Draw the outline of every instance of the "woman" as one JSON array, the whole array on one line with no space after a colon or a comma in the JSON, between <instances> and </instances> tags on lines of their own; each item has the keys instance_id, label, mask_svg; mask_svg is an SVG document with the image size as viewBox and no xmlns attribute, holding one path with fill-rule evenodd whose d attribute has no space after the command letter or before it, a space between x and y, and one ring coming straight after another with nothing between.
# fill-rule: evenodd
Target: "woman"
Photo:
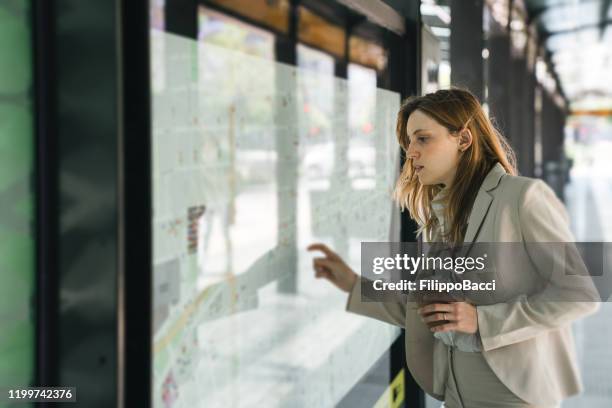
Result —
<instances>
[{"instance_id":1,"label":"woman","mask_svg":"<svg viewBox=\"0 0 612 408\"><path fill-rule=\"evenodd\" d=\"M395 198L419 225L417 234L421 240L458 244L472 242L523 242L518 258L524 259L529 267L503 269L504 295L484 305L469 300L420 306L413 302L361 302L361 280L339 256L322 244L313 244L308 249L322 251L325 256L313 259L316 276L326 278L348 294L347 310L391 323L405 328L407 362L413 376L424 390L449 408L466 407L555 407L564 399L581 391L570 322L597 311L598 303L581 301L558 303L549 299L562 299L571 292L584 291L571 299L595 299L591 286L573 287L547 274L554 257L535 253L533 242L573 242L566 211L551 189L541 181L516 175L514 155L505 140L495 129L475 97L466 90L451 89L409 99L401 106L397 121L397 138L407 158L396 186ZM541 290L524 293L525 283Z\"/></svg>"}]
</instances>

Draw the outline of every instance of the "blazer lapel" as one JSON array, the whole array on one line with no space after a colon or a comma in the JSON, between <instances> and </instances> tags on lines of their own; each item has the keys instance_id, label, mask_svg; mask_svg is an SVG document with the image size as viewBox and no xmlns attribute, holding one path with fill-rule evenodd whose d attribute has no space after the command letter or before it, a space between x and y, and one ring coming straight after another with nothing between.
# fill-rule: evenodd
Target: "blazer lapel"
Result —
<instances>
[{"instance_id":1,"label":"blazer lapel","mask_svg":"<svg viewBox=\"0 0 612 408\"><path fill-rule=\"evenodd\" d=\"M468 220L468 224L464 240L465 243L471 243L475 239L480 228L484 220L493 199L493 195L488 192L497 187L501 179L506 173L504 168L500 163L496 163L484 179L475 200Z\"/></svg>"},{"instance_id":2,"label":"blazer lapel","mask_svg":"<svg viewBox=\"0 0 612 408\"><path fill-rule=\"evenodd\" d=\"M492 196L485 190L481 188L478 193L468 220L468 225L464 240L465 243L472 242L476 236L492 202Z\"/></svg>"}]
</instances>

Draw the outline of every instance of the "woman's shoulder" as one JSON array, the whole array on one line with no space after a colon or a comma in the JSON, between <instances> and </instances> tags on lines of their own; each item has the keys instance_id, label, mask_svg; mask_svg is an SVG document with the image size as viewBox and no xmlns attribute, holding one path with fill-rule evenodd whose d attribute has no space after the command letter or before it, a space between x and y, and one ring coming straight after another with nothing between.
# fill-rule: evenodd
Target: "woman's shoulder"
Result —
<instances>
[{"instance_id":1,"label":"woman's shoulder","mask_svg":"<svg viewBox=\"0 0 612 408\"><path fill-rule=\"evenodd\" d=\"M497 189L499 193L512 195L512 196L525 198L533 194L544 193L550 193L555 194L548 184L541 179L523 176L505 174L500 181Z\"/></svg>"},{"instance_id":2,"label":"woman's shoulder","mask_svg":"<svg viewBox=\"0 0 612 408\"><path fill-rule=\"evenodd\" d=\"M492 217L502 223L502 219L506 221L503 228L513 231L519 231L524 240L530 242L571 242L575 241L570 229L567 209L549 185L540 179L506 174L502 178L497 188L490 191L496 203Z\"/></svg>"},{"instance_id":3,"label":"woman's shoulder","mask_svg":"<svg viewBox=\"0 0 612 408\"><path fill-rule=\"evenodd\" d=\"M540 184L544 184L541 180L534 178L509 174L499 162L489 171L482 184L481 189L485 190L494 196L503 196L507 195L515 197L531 189L541 188Z\"/></svg>"},{"instance_id":4,"label":"woman's shoulder","mask_svg":"<svg viewBox=\"0 0 612 408\"><path fill-rule=\"evenodd\" d=\"M506 174L501 180L496 190L491 193L497 196L503 201L514 204L518 207L528 208L531 207L548 207L552 205L556 207L564 207L556 195L552 188L542 179Z\"/></svg>"}]
</instances>

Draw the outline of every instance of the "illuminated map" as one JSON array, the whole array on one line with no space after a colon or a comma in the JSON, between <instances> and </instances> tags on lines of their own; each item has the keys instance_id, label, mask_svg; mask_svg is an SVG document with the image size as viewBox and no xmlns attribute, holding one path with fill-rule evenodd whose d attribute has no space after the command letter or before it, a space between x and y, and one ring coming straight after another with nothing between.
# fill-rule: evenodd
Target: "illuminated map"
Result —
<instances>
[{"instance_id":1,"label":"illuminated map","mask_svg":"<svg viewBox=\"0 0 612 408\"><path fill-rule=\"evenodd\" d=\"M312 255L304 248L314 241L324 241L337 250L355 269L359 266L361 241L388 241L392 214L391 192L397 167L394 122L399 103L398 94L376 88L376 75L354 66L347 81L313 70L288 66L258 56L152 29L153 133L154 362L153 395L155 407L331 406L342 398L399 335L398 328L344 312L346 296L327 282L313 278ZM300 54L308 61L308 48Z\"/></svg>"}]
</instances>

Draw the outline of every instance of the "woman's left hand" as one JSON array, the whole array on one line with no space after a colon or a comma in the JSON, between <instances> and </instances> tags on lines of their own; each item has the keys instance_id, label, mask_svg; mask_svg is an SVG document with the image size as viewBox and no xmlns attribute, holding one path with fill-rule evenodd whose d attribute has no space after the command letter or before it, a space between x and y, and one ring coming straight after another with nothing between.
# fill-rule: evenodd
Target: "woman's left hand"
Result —
<instances>
[{"instance_id":1,"label":"woman's left hand","mask_svg":"<svg viewBox=\"0 0 612 408\"><path fill-rule=\"evenodd\" d=\"M466 302L453 302L451 303L432 303L424 306L418 309L423 321L431 327L431 332L441 332L456 331L471 334L478 332L478 318L476 306ZM439 325L432 327L437 321ZM448 322L444 324L439 323L444 321Z\"/></svg>"}]
</instances>

